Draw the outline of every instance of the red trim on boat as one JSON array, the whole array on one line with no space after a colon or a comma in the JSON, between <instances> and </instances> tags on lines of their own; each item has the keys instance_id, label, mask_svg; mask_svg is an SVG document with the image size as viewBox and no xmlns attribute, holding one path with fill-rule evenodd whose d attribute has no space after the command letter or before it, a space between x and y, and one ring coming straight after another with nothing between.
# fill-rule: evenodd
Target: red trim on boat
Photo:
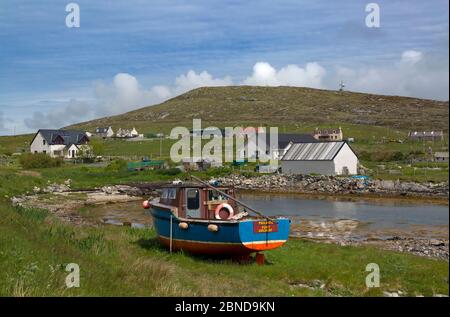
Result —
<instances>
[{"instance_id":1,"label":"red trim on boat","mask_svg":"<svg viewBox=\"0 0 450 317\"><path fill-rule=\"evenodd\" d=\"M286 241L277 240L269 241L259 241L243 243L228 243L206 242L202 242L189 240L173 239L172 242L172 250L176 251L183 250L195 254L245 254L273 249L282 246ZM158 236L159 241L166 247L170 248L170 238L162 236Z\"/></svg>"}]
</instances>

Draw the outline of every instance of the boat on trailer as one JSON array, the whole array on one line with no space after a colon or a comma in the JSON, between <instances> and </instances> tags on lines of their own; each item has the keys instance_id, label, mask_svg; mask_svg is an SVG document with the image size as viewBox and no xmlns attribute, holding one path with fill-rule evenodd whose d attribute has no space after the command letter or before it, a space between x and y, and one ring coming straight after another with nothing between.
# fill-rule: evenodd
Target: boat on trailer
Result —
<instances>
[{"instance_id":1,"label":"boat on trailer","mask_svg":"<svg viewBox=\"0 0 450 317\"><path fill-rule=\"evenodd\" d=\"M196 178L196 182L181 182L163 186L161 197L148 201L143 201L143 207L150 210L157 236L161 244L173 251L182 250L192 254L244 256L280 247L288 240L290 224L290 219L283 217L274 218L265 216L244 203L236 199L234 188L229 186L213 186ZM256 214L250 217L250 213Z\"/></svg>"}]
</instances>

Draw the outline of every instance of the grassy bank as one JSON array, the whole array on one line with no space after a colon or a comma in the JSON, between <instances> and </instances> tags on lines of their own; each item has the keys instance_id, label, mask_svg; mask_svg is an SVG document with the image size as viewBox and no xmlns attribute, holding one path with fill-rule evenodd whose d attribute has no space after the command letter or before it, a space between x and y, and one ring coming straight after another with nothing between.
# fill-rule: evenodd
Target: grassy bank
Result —
<instances>
[{"instance_id":1,"label":"grassy bank","mask_svg":"<svg viewBox=\"0 0 450 317\"><path fill-rule=\"evenodd\" d=\"M406 291L408 295L419 295L448 294L448 263L409 255L379 250L371 247L347 247L296 240L291 240L282 248L266 253L268 264L262 267L255 264L239 265L228 260L210 259L190 256L182 253L169 254L166 250L160 248L156 240L154 231L121 227L103 227L99 228L77 227L62 224L53 216L39 210L25 210L9 206L2 201L0 209L0 296L78 296L111 295L146 296L157 295L180 296L300 296L338 296L382 295L382 291L397 290ZM367 289L365 285L366 265L373 262L380 266L381 280L380 288ZM80 288L66 289L65 284L67 263L77 263L80 267ZM318 279L326 285L322 288L309 289L297 286L301 284L312 284Z\"/></svg>"}]
</instances>

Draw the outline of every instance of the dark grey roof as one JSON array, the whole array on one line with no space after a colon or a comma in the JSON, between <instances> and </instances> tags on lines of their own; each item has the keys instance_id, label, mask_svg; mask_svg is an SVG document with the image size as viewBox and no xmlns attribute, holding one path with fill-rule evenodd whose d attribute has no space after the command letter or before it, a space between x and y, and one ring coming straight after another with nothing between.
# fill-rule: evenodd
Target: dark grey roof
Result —
<instances>
[{"instance_id":1,"label":"dark grey roof","mask_svg":"<svg viewBox=\"0 0 450 317\"><path fill-rule=\"evenodd\" d=\"M279 148L285 148L290 142L295 143L315 143L319 142L311 135L309 134L279 134L278 137Z\"/></svg>"},{"instance_id":2,"label":"dark grey roof","mask_svg":"<svg viewBox=\"0 0 450 317\"><path fill-rule=\"evenodd\" d=\"M344 141L340 141L338 142L328 142L306 143L297 143L292 145L282 159L284 161L302 161L333 160L334 158L339 152L346 142Z\"/></svg>"},{"instance_id":3,"label":"dark grey roof","mask_svg":"<svg viewBox=\"0 0 450 317\"><path fill-rule=\"evenodd\" d=\"M309 134L278 134L278 147L279 149L283 149L287 147L289 143L313 143L320 142L311 135ZM266 133L268 134L257 134L258 138L265 138L267 150L270 146L270 133Z\"/></svg>"},{"instance_id":4,"label":"dark grey roof","mask_svg":"<svg viewBox=\"0 0 450 317\"><path fill-rule=\"evenodd\" d=\"M50 145L55 144L55 140L58 136L62 137L64 146L65 145L69 145L73 144L77 145L81 144L82 139L85 138L89 140L87 136L84 131L64 130L39 129L41 130L38 130L37 134L40 133L47 142Z\"/></svg>"},{"instance_id":5,"label":"dark grey roof","mask_svg":"<svg viewBox=\"0 0 450 317\"><path fill-rule=\"evenodd\" d=\"M97 127L96 129L96 133L107 133L107 132L109 128L110 127Z\"/></svg>"}]
</instances>

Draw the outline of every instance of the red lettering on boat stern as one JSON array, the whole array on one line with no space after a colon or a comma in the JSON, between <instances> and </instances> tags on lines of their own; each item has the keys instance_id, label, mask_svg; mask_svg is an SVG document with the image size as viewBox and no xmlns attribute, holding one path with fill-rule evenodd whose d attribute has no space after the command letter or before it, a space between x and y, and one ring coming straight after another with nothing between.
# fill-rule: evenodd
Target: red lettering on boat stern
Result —
<instances>
[{"instance_id":1,"label":"red lettering on boat stern","mask_svg":"<svg viewBox=\"0 0 450 317\"><path fill-rule=\"evenodd\" d=\"M257 221L253 222L253 232L256 233L263 233L278 232L278 223L276 222L265 220L263 221Z\"/></svg>"}]
</instances>

